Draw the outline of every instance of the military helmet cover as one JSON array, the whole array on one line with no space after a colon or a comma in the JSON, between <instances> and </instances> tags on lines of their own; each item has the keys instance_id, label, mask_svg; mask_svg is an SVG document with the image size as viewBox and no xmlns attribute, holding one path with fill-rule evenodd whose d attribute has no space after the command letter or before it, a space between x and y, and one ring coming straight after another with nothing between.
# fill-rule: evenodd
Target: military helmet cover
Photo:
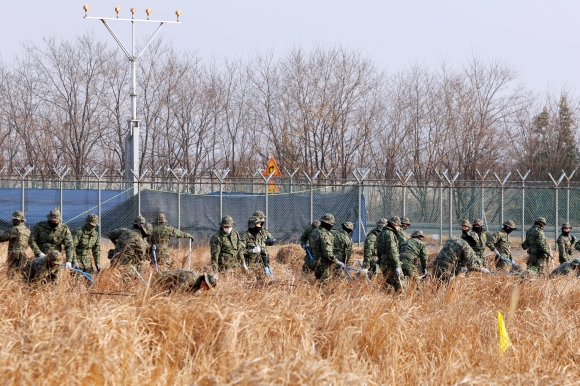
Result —
<instances>
[{"instance_id":1,"label":"military helmet cover","mask_svg":"<svg viewBox=\"0 0 580 386\"><path fill-rule=\"evenodd\" d=\"M133 223L135 225L145 225L146 223L146 219L142 216L140 215L136 217Z\"/></svg>"},{"instance_id":2,"label":"military helmet cover","mask_svg":"<svg viewBox=\"0 0 580 386\"><path fill-rule=\"evenodd\" d=\"M571 224L568 222L566 222L562 224L561 228L568 228L572 229Z\"/></svg>"},{"instance_id":3,"label":"military helmet cover","mask_svg":"<svg viewBox=\"0 0 580 386\"><path fill-rule=\"evenodd\" d=\"M253 216L255 216L259 218L261 220L266 218L266 217L263 211L258 210L253 213Z\"/></svg>"},{"instance_id":4,"label":"military helmet cover","mask_svg":"<svg viewBox=\"0 0 580 386\"><path fill-rule=\"evenodd\" d=\"M462 219L461 226L465 226L470 227L471 225L470 221L466 219L464 219L463 221Z\"/></svg>"},{"instance_id":5,"label":"military helmet cover","mask_svg":"<svg viewBox=\"0 0 580 386\"><path fill-rule=\"evenodd\" d=\"M376 226L377 224L377 228L381 229L385 227L388 223L388 220L385 218L381 218L381 219L377 221Z\"/></svg>"},{"instance_id":6,"label":"military helmet cover","mask_svg":"<svg viewBox=\"0 0 580 386\"><path fill-rule=\"evenodd\" d=\"M417 230L415 231L411 234L412 239L413 238L417 238L417 237L421 238L425 238L425 237L422 231L421 230Z\"/></svg>"},{"instance_id":7,"label":"military helmet cover","mask_svg":"<svg viewBox=\"0 0 580 386\"><path fill-rule=\"evenodd\" d=\"M401 220L401 225L411 225L410 219L407 217L401 217L400 222Z\"/></svg>"},{"instance_id":8,"label":"military helmet cover","mask_svg":"<svg viewBox=\"0 0 580 386\"><path fill-rule=\"evenodd\" d=\"M341 224L343 228L352 232L353 230L354 232L354 224L351 222L346 222L342 224Z\"/></svg>"},{"instance_id":9,"label":"military helmet cover","mask_svg":"<svg viewBox=\"0 0 580 386\"><path fill-rule=\"evenodd\" d=\"M228 226L228 227L232 227L236 224L231 216L224 216L221 221L220 224L221 227Z\"/></svg>"},{"instance_id":10,"label":"military helmet cover","mask_svg":"<svg viewBox=\"0 0 580 386\"><path fill-rule=\"evenodd\" d=\"M261 223L261 219L257 216L251 216L248 221L248 227L254 227L259 224Z\"/></svg>"},{"instance_id":11,"label":"military helmet cover","mask_svg":"<svg viewBox=\"0 0 580 386\"><path fill-rule=\"evenodd\" d=\"M478 218L477 218L473 220L473 226L483 227L483 225L484 225L482 220Z\"/></svg>"},{"instance_id":12,"label":"military helmet cover","mask_svg":"<svg viewBox=\"0 0 580 386\"><path fill-rule=\"evenodd\" d=\"M575 258L577 259L573 259L571 262L572 265L580 266L580 258Z\"/></svg>"},{"instance_id":13,"label":"military helmet cover","mask_svg":"<svg viewBox=\"0 0 580 386\"><path fill-rule=\"evenodd\" d=\"M164 213L160 212L158 215L158 223L165 223L167 222L166 215Z\"/></svg>"},{"instance_id":14,"label":"military helmet cover","mask_svg":"<svg viewBox=\"0 0 580 386\"><path fill-rule=\"evenodd\" d=\"M17 211L12 214L12 218L13 220L17 220L26 221L24 215L24 213L20 211Z\"/></svg>"},{"instance_id":15,"label":"military helmet cover","mask_svg":"<svg viewBox=\"0 0 580 386\"><path fill-rule=\"evenodd\" d=\"M61 213L59 210L55 209L53 210L51 210L47 216L47 219L50 221L61 221Z\"/></svg>"},{"instance_id":16,"label":"military helmet cover","mask_svg":"<svg viewBox=\"0 0 580 386\"><path fill-rule=\"evenodd\" d=\"M328 224L333 225L335 224L335 219L333 215L328 213L322 216L320 220L322 222L324 222Z\"/></svg>"},{"instance_id":17,"label":"military helmet cover","mask_svg":"<svg viewBox=\"0 0 580 386\"><path fill-rule=\"evenodd\" d=\"M396 225L401 225L401 221L399 217L398 216L394 216L389 219L388 222L389 223Z\"/></svg>"},{"instance_id":18,"label":"military helmet cover","mask_svg":"<svg viewBox=\"0 0 580 386\"><path fill-rule=\"evenodd\" d=\"M47 261L51 263L64 264L65 260L65 256L60 252L55 250L53 250L48 253L46 257Z\"/></svg>"},{"instance_id":19,"label":"military helmet cover","mask_svg":"<svg viewBox=\"0 0 580 386\"><path fill-rule=\"evenodd\" d=\"M93 226L97 226L99 221L99 219L97 215L95 214L89 214L86 219L86 223Z\"/></svg>"},{"instance_id":20,"label":"military helmet cover","mask_svg":"<svg viewBox=\"0 0 580 386\"><path fill-rule=\"evenodd\" d=\"M535 221L537 223L541 223L545 225L547 224L546 218L542 217L538 217Z\"/></svg>"},{"instance_id":21,"label":"military helmet cover","mask_svg":"<svg viewBox=\"0 0 580 386\"><path fill-rule=\"evenodd\" d=\"M508 220L503 223L503 227L508 227L514 230L516 230L516 226L515 222L511 220Z\"/></svg>"}]
</instances>

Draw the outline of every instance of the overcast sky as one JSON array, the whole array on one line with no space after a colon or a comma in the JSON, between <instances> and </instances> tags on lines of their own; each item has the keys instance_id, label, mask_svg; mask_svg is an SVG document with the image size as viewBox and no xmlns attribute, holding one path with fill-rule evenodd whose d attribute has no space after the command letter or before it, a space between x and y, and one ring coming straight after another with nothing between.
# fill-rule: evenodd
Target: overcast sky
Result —
<instances>
[{"instance_id":1,"label":"overcast sky","mask_svg":"<svg viewBox=\"0 0 580 386\"><path fill-rule=\"evenodd\" d=\"M145 18L145 8L153 7L152 19L175 20L174 10L183 9L182 25L165 25L163 35L179 48L193 49L203 56L247 57L258 51L272 50L281 55L292 45L310 47L314 44L325 46L340 45L360 51L388 73L403 69L417 62L434 69L442 60L459 67L472 54L505 61L519 72L521 81L534 91L559 90L564 87L576 94L580 88L580 54L576 41L579 34L580 1L566 0L488 0L479 2L462 0L409 0L405 1L371 0L346 1L338 0L258 0L234 1L148 0L118 1L101 0L92 2L89 16L115 16L114 6L123 6L121 17L129 18L131 6L137 6L139 18ZM3 16L1 53L5 60L20 52L20 45L25 39L40 44L44 35L55 35L68 38L88 30L114 44L112 39L100 21L83 19L82 1L60 0L23 0L3 3ZM130 23L112 22L112 27L129 43ZM143 37L152 31L153 25L138 24L138 37Z\"/></svg>"}]
</instances>

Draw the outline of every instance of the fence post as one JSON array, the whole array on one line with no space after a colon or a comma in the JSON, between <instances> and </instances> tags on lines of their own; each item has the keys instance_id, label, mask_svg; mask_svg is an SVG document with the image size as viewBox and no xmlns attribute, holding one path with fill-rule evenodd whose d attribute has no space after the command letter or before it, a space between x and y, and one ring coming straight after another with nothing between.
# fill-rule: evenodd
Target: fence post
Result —
<instances>
[{"instance_id":1,"label":"fence post","mask_svg":"<svg viewBox=\"0 0 580 386\"><path fill-rule=\"evenodd\" d=\"M229 173L231 169L228 168L224 169L213 169L213 171L216 176L220 182L220 221L223 217L223 182Z\"/></svg>"},{"instance_id":2,"label":"fence post","mask_svg":"<svg viewBox=\"0 0 580 386\"><path fill-rule=\"evenodd\" d=\"M454 184L459 175L459 172L456 173L454 177L450 179L447 175L447 170L442 173L444 177L447 181L449 185L449 237L451 240L452 236L453 216L452 211L453 213L452 188Z\"/></svg>"},{"instance_id":3,"label":"fence post","mask_svg":"<svg viewBox=\"0 0 580 386\"><path fill-rule=\"evenodd\" d=\"M22 212L25 213L25 179L28 174L34 169L34 166L25 167L23 166L21 171L20 172L20 168L16 167L13 169L17 172L21 179L21 204Z\"/></svg>"},{"instance_id":4,"label":"fence post","mask_svg":"<svg viewBox=\"0 0 580 386\"><path fill-rule=\"evenodd\" d=\"M131 171L134 177L137 181L138 189L137 193L138 207L138 215L141 215L141 182L149 171L149 169L145 169L141 175L136 174L136 171L135 171L131 169Z\"/></svg>"},{"instance_id":5,"label":"fence post","mask_svg":"<svg viewBox=\"0 0 580 386\"><path fill-rule=\"evenodd\" d=\"M365 228L365 236L366 234L366 226L362 222L362 207L361 209L362 201L362 191L364 180L367 176L370 171L370 168L357 168L352 172L358 182L358 228L357 226L358 232L358 245L360 248L361 242L361 228Z\"/></svg>"},{"instance_id":6,"label":"fence post","mask_svg":"<svg viewBox=\"0 0 580 386\"><path fill-rule=\"evenodd\" d=\"M178 222L177 226L180 231L181 229L181 183L184 177L188 174L187 170L181 168L174 170L170 168L168 169L177 181L177 193L178 203L177 201ZM181 238L179 238L178 241L179 248L181 248Z\"/></svg>"},{"instance_id":7,"label":"fence post","mask_svg":"<svg viewBox=\"0 0 580 386\"><path fill-rule=\"evenodd\" d=\"M501 195L500 200L501 198L500 211L500 219L501 225L503 228L504 220L504 186L507 181L507 180L511 174L511 172L509 172L503 180L500 180L500 179L496 173L494 172L493 174L501 186L500 191Z\"/></svg>"},{"instance_id":8,"label":"fence post","mask_svg":"<svg viewBox=\"0 0 580 386\"><path fill-rule=\"evenodd\" d=\"M441 173L440 173L436 170L435 172L439 178L439 182L440 204L440 224L439 241L439 245L442 245L443 223L443 183L444 179L443 174L447 174L447 168L446 170Z\"/></svg>"},{"instance_id":9,"label":"fence post","mask_svg":"<svg viewBox=\"0 0 580 386\"><path fill-rule=\"evenodd\" d=\"M484 202L484 182L490 170L489 169L483 174L481 174L476 168L476 173L477 173L481 180L481 217L482 219L486 219L485 213ZM487 228L487 223L486 226Z\"/></svg>"},{"instance_id":10,"label":"fence post","mask_svg":"<svg viewBox=\"0 0 580 386\"><path fill-rule=\"evenodd\" d=\"M402 216L405 217L406 215L406 184L413 173L413 172L409 170L406 175L404 175L397 169L395 172L398 178L402 184L402 198L403 212Z\"/></svg>"},{"instance_id":11,"label":"fence post","mask_svg":"<svg viewBox=\"0 0 580 386\"><path fill-rule=\"evenodd\" d=\"M98 223L99 229L99 240L102 240L102 210L101 189L101 181L106 172L106 167L105 170L101 174L97 174L94 169L91 169L92 174L96 177L97 181L98 191L98 209L99 225Z\"/></svg>"},{"instance_id":12,"label":"fence post","mask_svg":"<svg viewBox=\"0 0 580 386\"><path fill-rule=\"evenodd\" d=\"M325 183L324 192L327 193L328 181L328 176L330 176L334 169L335 168L331 168L329 172L327 173L321 170L320 171L323 175L325 179Z\"/></svg>"},{"instance_id":13,"label":"fence post","mask_svg":"<svg viewBox=\"0 0 580 386\"><path fill-rule=\"evenodd\" d=\"M61 213L61 218L64 218L63 203L63 180L66 175L69 171L70 170L67 166L63 166L61 167L52 167L53 170L58 177L59 179L60 202L60 204L59 209Z\"/></svg>"},{"instance_id":14,"label":"fence post","mask_svg":"<svg viewBox=\"0 0 580 386\"><path fill-rule=\"evenodd\" d=\"M252 172L249 167L246 167L246 170L250 173L251 177L251 193L253 194L255 193L254 180L256 175L261 175L261 173L257 168L255 172Z\"/></svg>"},{"instance_id":15,"label":"fence post","mask_svg":"<svg viewBox=\"0 0 580 386\"><path fill-rule=\"evenodd\" d=\"M554 197L555 195L555 213L554 217L555 225L554 223L555 231L554 239L555 243L555 250L557 250L557 246L558 230L559 229L558 222L559 221L558 216L559 205L558 200L559 200L558 193L559 186L561 182L565 176L565 173L562 171L560 178L556 181L553 176L549 172L548 174L553 182L555 186Z\"/></svg>"},{"instance_id":16,"label":"fence post","mask_svg":"<svg viewBox=\"0 0 580 386\"><path fill-rule=\"evenodd\" d=\"M120 190L122 190L124 191L126 187L126 185L124 182L124 169L117 168L113 169L119 174L120 178Z\"/></svg>"},{"instance_id":17,"label":"fence post","mask_svg":"<svg viewBox=\"0 0 580 386\"><path fill-rule=\"evenodd\" d=\"M528 170L523 176L517 169L517 172L519 176L522 181L522 218L521 216L522 221L522 225L521 232L522 236L521 237L523 242L525 238L525 228L524 224L525 220L525 181L528 176L530 172L530 170Z\"/></svg>"},{"instance_id":18,"label":"fence post","mask_svg":"<svg viewBox=\"0 0 580 386\"><path fill-rule=\"evenodd\" d=\"M276 170L272 171L268 177L261 175L265 183L265 223L264 225L267 230L268 226L268 221L269 213L268 209L269 205L268 202L269 190L268 186L271 179L275 172L275 171Z\"/></svg>"},{"instance_id":19,"label":"fence post","mask_svg":"<svg viewBox=\"0 0 580 386\"><path fill-rule=\"evenodd\" d=\"M567 180L567 212L566 221L569 222L570 222L570 217L569 213L570 205L570 181L577 170L576 168L569 176L565 174L565 173L562 169L562 172Z\"/></svg>"},{"instance_id":20,"label":"fence post","mask_svg":"<svg viewBox=\"0 0 580 386\"><path fill-rule=\"evenodd\" d=\"M285 172L287 173L290 178L290 192L292 195L293 191L293 179L294 175L298 172L299 169L297 168L291 173L290 174L289 170L284 167Z\"/></svg>"},{"instance_id":21,"label":"fence post","mask_svg":"<svg viewBox=\"0 0 580 386\"><path fill-rule=\"evenodd\" d=\"M316 172L313 176L309 176L304 170L303 173L309 182L310 186L310 223L314 222L313 221L313 182L317 177L320 172L321 171Z\"/></svg>"}]
</instances>

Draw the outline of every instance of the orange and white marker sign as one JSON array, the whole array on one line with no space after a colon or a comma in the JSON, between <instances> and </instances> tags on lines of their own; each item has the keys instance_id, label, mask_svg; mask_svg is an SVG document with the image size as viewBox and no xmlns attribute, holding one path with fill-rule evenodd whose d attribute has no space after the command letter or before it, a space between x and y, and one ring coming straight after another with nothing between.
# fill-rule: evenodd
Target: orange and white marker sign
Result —
<instances>
[{"instance_id":1,"label":"orange and white marker sign","mask_svg":"<svg viewBox=\"0 0 580 386\"><path fill-rule=\"evenodd\" d=\"M270 157L270 158L266 167L263 173L264 176L266 177L270 176L270 175L273 171L275 173L271 177L281 177L282 175L278 166L275 161L273 157Z\"/></svg>"}]
</instances>

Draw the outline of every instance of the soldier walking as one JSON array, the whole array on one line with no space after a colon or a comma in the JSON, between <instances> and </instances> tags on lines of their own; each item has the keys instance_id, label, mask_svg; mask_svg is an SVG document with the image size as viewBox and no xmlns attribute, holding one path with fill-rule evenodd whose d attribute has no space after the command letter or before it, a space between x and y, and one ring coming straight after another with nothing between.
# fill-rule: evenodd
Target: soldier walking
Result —
<instances>
[{"instance_id":1,"label":"soldier walking","mask_svg":"<svg viewBox=\"0 0 580 386\"><path fill-rule=\"evenodd\" d=\"M349 262L352 255L352 241L351 237L354 230L354 226L352 222L347 222L342 224L341 225L342 230L332 230L331 232L333 236L333 253L336 258L347 266L349 265Z\"/></svg>"},{"instance_id":2,"label":"soldier walking","mask_svg":"<svg viewBox=\"0 0 580 386\"><path fill-rule=\"evenodd\" d=\"M344 268L345 265L334 256L334 237L331 231L335 223L335 217L331 214L325 214L320 219L321 223L320 227L311 232L310 236L309 243L313 257L317 262L315 273L316 278L323 283L332 278L334 267Z\"/></svg>"},{"instance_id":3,"label":"soldier walking","mask_svg":"<svg viewBox=\"0 0 580 386\"><path fill-rule=\"evenodd\" d=\"M224 216L220 223L220 230L211 238L210 243L211 263L214 271L223 271L237 267L244 262L245 245L240 235L233 227L235 224L231 216Z\"/></svg>"},{"instance_id":4,"label":"soldier walking","mask_svg":"<svg viewBox=\"0 0 580 386\"><path fill-rule=\"evenodd\" d=\"M522 248L528 252L528 258L526 262L528 269L534 267L540 275L545 275L548 273L547 268L548 264L547 261L550 256L550 252L548 248L546 238L543 229L547 223L545 217L538 217L533 225L526 233L525 241L522 244Z\"/></svg>"},{"instance_id":5,"label":"soldier walking","mask_svg":"<svg viewBox=\"0 0 580 386\"><path fill-rule=\"evenodd\" d=\"M74 250L74 246L71 232L67 225L61 223L62 220L60 211L55 209L50 212L47 216L47 221L43 221L36 224L33 228L29 238L29 245L36 257L46 257L47 253L53 250L61 251L64 246L66 257L66 267L70 268L76 263ZM77 263L74 267L78 267Z\"/></svg>"},{"instance_id":6,"label":"soldier walking","mask_svg":"<svg viewBox=\"0 0 580 386\"><path fill-rule=\"evenodd\" d=\"M157 225L153 226L150 237L152 245L156 245L156 258L159 264L169 266L173 265L169 251L169 243L171 238L178 238L193 239L192 235L182 231L168 224L164 213L159 213L158 218Z\"/></svg>"},{"instance_id":7,"label":"soldier walking","mask_svg":"<svg viewBox=\"0 0 580 386\"><path fill-rule=\"evenodd\" d=\"M576 237L570 234L571 227L570 223L566 222L561 227L562 232L559 236L557 240L558 249L559 255L559 263L561 264L572 261L572 252L575 247L576 243Z\"/></svg>"},{"instance_id":8,"label":"soldier walking","mask_svg":"<svg viewBox=\"0 0 580 386\"><path fill-rule=\"evenodd\" d=\"M379 268L377 252L376 244L377 238L381 231L387 224L387 219L381 218L376 224L376 228L372 230L368 233L364 244L363 263L363 268L368 270L369 278L380 272Z\"/></svg>"},{"instance_id":9,"label":"soldier walking","mask_svg":"<svg viewBox=\"0 0 580 386\"><path fill-rule=\"evenodd\" d=\"M248 221L248 230L241 235L242 242L245 244L245 250L244 257L247 267L253 271L259 278L266 274L266 269L270 268L270 261L269 256L266 252L265 236L262 232L262 223L260 218L256 216L251 216Z\"/></svg>"},{"instance_id":10,"label":"soldier walking","mask_svg":"<svg viewBox=\"0 0 580 386\"><path fill-rule=\"evenodd\" d=\"M400 221L399 217L393 217L388 220L387 225L377 237L377 253L379 257L379 264L384 277L387 289L392 289L396 292L404 290L404 285L401 266L402 266L399 256L399 241L398 232L400 228Z\"/></svg>"},{"instance_id":11,"label":"soldier walking","mask_svg":"<svg viewBox=\"0 0 580 386\"><path fill-rule=\"evenodd\" d=\"M12 226L7 233L3 233L0 237L0 242L9 242L8 247L8 253L6 262L8 266L7 271L8 276L11 277L29 261L29 257L26 252L31 231L24 225L25 221L24 213L20 211L15 211L12 216Z\"/></svg>"},{"instance_id":12,"label":"soldier walking","mask_svg":"<svg viewBox=\"0 0 580 386\"><path fill-rule=\"evenodd\" d=\"M91 253L94 260L96 271L100 272L100 257L101 251L99 234L95 229L99 221L98 216L94 214L89 214L85 220L85 224L81 229L77 230L73 238L74 248L75 246L76 261L80 270L92 274L94 273L93 264L91 258Z\"/></svg>"},{"instance_id":13,"label":"soldier walking","mask_svg":"<svg viewBox=\"0 0 580 386\"><path fill-rule=\"evenodd\" d=\"M487 240L487 245L491 251L497 251L501 255L509 260L513 260L512 258L510 233L517 229L514 221L508 220L503 223L502 230L490 235ZM511 270L512 266L510 263L502 259L496 254L494 258L495 270L507 271Z\"/></svg>"}]
</instances>

